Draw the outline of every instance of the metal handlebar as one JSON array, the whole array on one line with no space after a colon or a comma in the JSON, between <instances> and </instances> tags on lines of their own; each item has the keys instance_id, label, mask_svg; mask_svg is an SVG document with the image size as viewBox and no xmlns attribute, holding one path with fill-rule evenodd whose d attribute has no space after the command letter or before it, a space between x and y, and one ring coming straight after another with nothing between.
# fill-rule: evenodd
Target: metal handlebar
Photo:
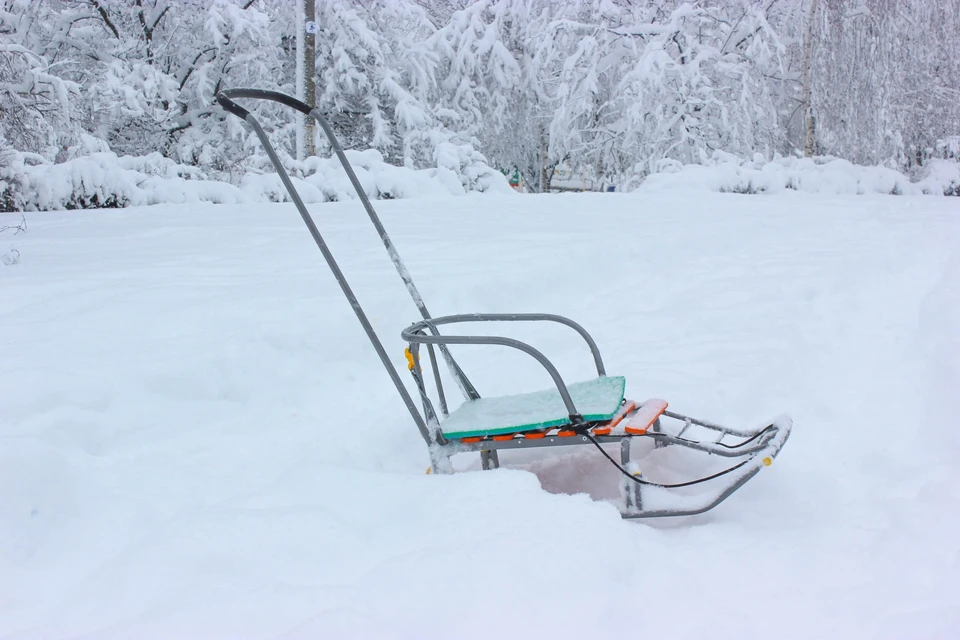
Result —
<instances>
[{"instance_id":1,"label":"metal handlebar","mask_svg":"<svg viewBox=\"0 0 960 640\"><path fill-rule=\"evenodd\" d=\"M473 313L471 314L460 314L438 317L416 323L404 331L427 328L438 325L472 322L523 322L542 321L559 323L575 330L586 342L591 352L599 376L605 376L606 374L598 346L592 337L581 325L566 317L554 314L530 313Z\"/></svg>"},{"instance_id":2,"label":"metal handlebar","mask_svg":"<svg viewBox=\"0 0 960 640\"><path fill-rule=\"evenodd\" d=\"M510 347L524 352L536 359L548 372L557 388L571 421L575 424L582 422L582 415L578 412L566 385L557 369L548 358L537 349L528 344L516 339L499 336L455 336L427 335L424 331L433 320L418 322L401 332L401 337L409 343L414 344L440 345L449 344L471 344L475 345L484 344ZM456 315L435 319L439 321L455 322Z\"/></svg>"},{"instance_id":3,"label":"metal handlebar","mask_svg":"<svg viewBox=\"0 0 960 640\"><path fill-rule=\"evenodd\" d=\"M291 96L275 91L246 88L221 90L216 97L218 103L227 111L245 120L256 130L260 127L253 116L245 109L234 102L233 98L248 98L274 101L294 109L316 120L323 131L356 192L358 197L371 221L408 292L423 318L428 321L431 317L417 288L378 216L328 122L318 110ZM478 398L479 394L445 346L441 345L440 350L446 364L466 399ZM292 199L298 200L292 185L283 179L284 172L268 140L258 132L257 134L267 151Z\"/></svg>"},{"instance_id":4,"label":"metal handlebar","mask_svg":"<svg viewBox=\"0 0 960 640\"><path fill-rule=\"evenodd\" d=\"M227 111L243 119L247 118L249 111L235 103L232 98L246 98L271 100L292 108L308 116L312 109L305 103L291 96L276 91L242 88L221 90L216 96L217 102Z\"/></svg>"}]
</instances>

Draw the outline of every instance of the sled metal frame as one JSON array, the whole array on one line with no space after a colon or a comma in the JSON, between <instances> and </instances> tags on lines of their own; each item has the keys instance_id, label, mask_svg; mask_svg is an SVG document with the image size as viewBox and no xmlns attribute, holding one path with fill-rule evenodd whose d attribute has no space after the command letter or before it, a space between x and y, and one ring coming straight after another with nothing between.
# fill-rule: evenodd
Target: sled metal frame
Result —
<instances>
[{"instance_id":1,"label":"sled metal frame","mask_svg":"<svg viewBox=\"0 0 960 640\"><path fill-rule=\"evenodd\" d=\"M784 416L756 430L737 430L665 410L642 435L615 429L606 435L592 434L609 422L586 422L578 411L559 371L539 350L517 339L495 335L441 335L438 326L479 322L548 322L562 324L576 331L589 347L598 376L606 375L599 349L590 334L572 319L552 314L466 314L432 317L326 119L317 109L281 92L240 88L220 91L215 98L224 110L244 120L256 135L370 341L428 447L433 471L440 473L451 472L450 458L458 452L480 452L483 470L499 467L498 450L560 446L618 444L622 468L631 466L631 441L639 437L653 438L656 448L676 445L719 457L743 459L711 498L669 508L644 508L644 486L671 488L644 481L638 471L633 473L640 481L621 480L621 494L625 502L624 518L640 518L696 515L712 509L736 491L777 455L790 433L791 420ZM234 99L256 99L277 102L314 119L322 129L423 319L402 330L401 336L408 344L408 366L420 395L422 413L398 373L258 120L247 110L236 103ZM568 426L543 430L535 438L526 433L511 434L507 437L445 438L435 409L426 389L419 350L421 345L426 345L441 415L449 415L436 354L437 349L466 401L480 399L480 395L451 355L448 344L495 345L517 349L535 358L550 376L570 417ZM718 435L712 443L683 437L685 432L693 426ZM683 425L675 434L665 432L661 418L668 418ZM729 437L742 439L740 444L723 443Z\"/></svg>"}]
</instances>

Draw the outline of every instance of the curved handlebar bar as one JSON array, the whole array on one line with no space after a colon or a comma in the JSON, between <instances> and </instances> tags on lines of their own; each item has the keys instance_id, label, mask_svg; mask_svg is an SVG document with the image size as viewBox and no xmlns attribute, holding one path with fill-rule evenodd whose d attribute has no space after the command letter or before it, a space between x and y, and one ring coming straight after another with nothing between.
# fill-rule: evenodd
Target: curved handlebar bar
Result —
<instances>
[{"instance_id":1,"label":"curved handlebar bar","mask_svg":"<svg viewBox=\"0 0 960 640\"><path fill-rule=\"evenodd\" d=\"M547 370L558 390L565 407L572 422L579 422L583 420L576 408L565 383L556 367L539 351L533 347L519 340L498 336L447 336L437 335L427 336L422 330L410 331L411 327L401 333L402 337L408 342L414 344L440 345L455 344L485 344L511 347L527 353L533 357Z\"/></svg>"},{"instance_id":2,"label":"curved handlebar bar","mask_svg":"<svg viewBox=\"0 0 960 640\"><path fill-rule=\"evenodd\" d=\"M234 98L246 98L271 100L292 108L306 115L310 114L311 108L305 103L291 96L275 91L241 88L220 91L216 96L217 102L227 111L243 119L247 118L250 112L233 101Z\"/></svg>"},{"instance_id":3,"label":"curved handlebar bar","mask_svg":"<svg viewBox=\"0 0 960 640\"><path fill-rule=\"evenodd\" d=\"M439 325L472 322L523 322L542 321L558 323L574 329L586 342L591 352L599 376L605 376L606 374L598 346L591 336L581 325L566 317L554 314L530 313L473 313L442 316L419 322L407 328L404 332L410 332ZM432 331L436 335L440 335Z\"/></svg>"}]
</instances>

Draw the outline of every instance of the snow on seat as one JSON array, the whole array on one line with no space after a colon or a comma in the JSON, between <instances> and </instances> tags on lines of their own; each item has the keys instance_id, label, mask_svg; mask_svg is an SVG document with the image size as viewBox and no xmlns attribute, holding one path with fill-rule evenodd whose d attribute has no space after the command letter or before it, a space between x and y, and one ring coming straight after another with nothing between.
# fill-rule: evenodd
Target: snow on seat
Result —
<instances>
[{"instance_id":1,"label":"snow on seat","mask_svg":"<svg viewBox=\"0 0 960 640\"><path fill-rule=\"evenodd\" d=\"M453 411L441 425L442 434L448 438L460 438L497 435L541 429L569 424L568 412L557 389L553 388L541 391L507 396L484 398L468 401ZM588 421L602 421L611 419L620 407L624 396L625 378L621 376L603 376L592 380L571 384L566 387L578 412Z\"/></svg>"}]
</instances>

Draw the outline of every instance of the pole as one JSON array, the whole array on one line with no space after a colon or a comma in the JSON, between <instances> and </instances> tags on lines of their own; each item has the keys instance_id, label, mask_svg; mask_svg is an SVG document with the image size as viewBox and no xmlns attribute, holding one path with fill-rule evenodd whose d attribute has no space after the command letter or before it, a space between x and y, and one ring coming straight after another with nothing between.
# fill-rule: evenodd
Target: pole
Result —
<instances>
[{"instance_id":1,"label":"pole","mask_svg":"<svg viewBox=\"0 0 960 640\"><path fill-rule=\"evenodd\" d=\"M811 0L804 41L803 78L804 124L804 157L812 157L816 149L816 129L812 101L811 70L813 57L815 22L818 0Z\"/></svg>"},{"instance_id":2,"label":"pole","mask_svg":"<svg viewBox=\"0 0 960 640\"><path fill-rule=\"evenodd\" d=\"M543 131L543 127L541 124L540 147L540 160L539 183L539 193L544 193L544 175L546 171L545 162L545 137Z\"/></svg>"},{"instance_id":3,"label":"pole","mask_svg":"<svg viewBox=\"0 0 960 640\"><path fill-rule=\"evenodd\" d=\"M304 76L305 83L303 101L312 108L316 108L316 34L317 30L315 0L304 0L303 7L305 18L303 30L304 44L303 54ZM304 132L305 141L304 150L305 158L316 155L315 140L315 120L307 117Z\"/></svg>"},{"instance_id":4,"label":"pole","mask_svg":"<svg viewBox=\"0 0 960 640\"><path fill-rule=\"evenodd\" d=\"M295 25L296 37L296 60L295 93L297 98L302 101L305 99L304 90L305 67L304 63L305 55L304 47L305 41L305 21L304 0L297 0ZM304 159L305 141L305 115L297 111L295 123L296 145L296 157L299 162Z\"/></svg>"}]
</instances>

